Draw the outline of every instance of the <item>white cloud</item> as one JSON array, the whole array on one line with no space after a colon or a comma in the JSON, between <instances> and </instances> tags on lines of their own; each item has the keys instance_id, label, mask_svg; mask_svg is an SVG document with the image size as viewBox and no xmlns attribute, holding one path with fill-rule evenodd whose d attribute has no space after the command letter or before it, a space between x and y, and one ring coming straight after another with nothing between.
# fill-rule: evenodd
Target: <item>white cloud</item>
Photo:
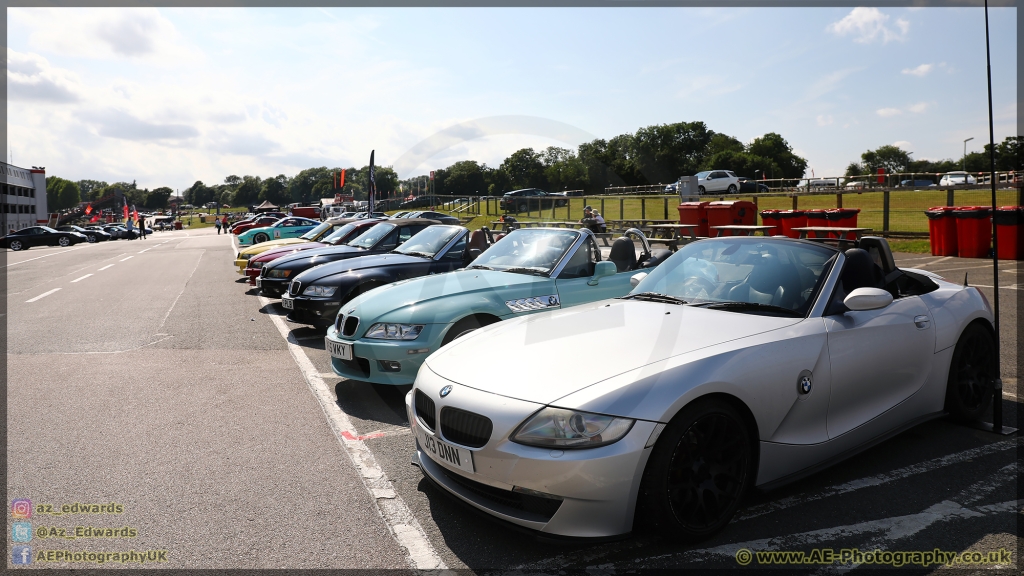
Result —
<instances>
[{"instance_id":1,"label":"white cloud","mask_svg":"<svg viewBox=\"0 0 1024 576\"><path fill-rule=\"evenodd\" d=\"M887 43L892 40L904 41L909 29L910 23L902 18L897 19L895 23L898 32L887 26L890 16L882 13L878 8L857 7L842 19L827 26L826 30L838 36L854 35L854 42L863 43L871 43L879 39L882 43Z\"/></svg>"},{"instance_id":2,"label":"white cloud","mask_svg":"<svg viewBox=\"0 0 1024 576\"><path fill-rule=\"evenodd\" d=\"M817 118L817 126L825 126L833 124L834 121L832 115L818 115Z\"/></svg>"},{"instance_id":3,"label":"white cloud","mask_svg":"<svg viewBox=\"0 0 1024 576\"><path fill-rule=\"evenodd\" d=\"M933 68L933 64L922 64L914 68L906 68L902 70L902 74L912 75L920 77L926 76Z\"/></svg>"},{"instance_id":4,"label":"white cloud","mask_svg":"<svg viewBox=\"0 0 1024 576\"><path fill-rule=\"evenodd\" d=\"M910 149L911 147L911 143L907 141L898 141L891 144L906 151Z\"/></svg>"},{"instance_id":5,"label":"white cloud","mask_svg":"<svg viewBox=\"0 0 1024 576\"><path fill-rule=\"evenodd\" d=\"M37 103L45 102L56 103L72 103L81 100L79 83L70 72L52 67L47 59L35 54L18 52L7 48L7 95L10 100L26 100Z\"/></svg>"},{"instance_id":6,"label":"white cloud","mask_svg":"<svg viewBox=\"0 0 1024 576\"><path fill-rule=\"evenodd\" d=\"M876 111L877 114L882 117L890 117L902 114L901 110L897 108L883 108Z\"/></svg>"},{"instance_id":7,"label":"white cloud","mask_svg":"<svg viewBox=\"0 0 1024 576\"><path fill-rule=\"evenodd\" d=\"M932 103L926 102L921 102L912 105L908 107L908 110L913 113L922 113L926 111L931 107Z\"/></svg>"}]
</instances>

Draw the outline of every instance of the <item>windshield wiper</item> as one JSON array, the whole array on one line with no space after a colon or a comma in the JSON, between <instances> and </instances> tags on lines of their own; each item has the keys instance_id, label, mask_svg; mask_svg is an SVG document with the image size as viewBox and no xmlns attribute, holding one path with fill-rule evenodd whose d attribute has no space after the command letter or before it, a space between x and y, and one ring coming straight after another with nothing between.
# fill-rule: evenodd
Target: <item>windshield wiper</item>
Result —
<instances>
[{"instance_id":1,"label":"windshield wiper","mask_svg":"<svg viewBox=\"0 0 1024 576\"><path fill-rule=\"evenodd\" d=\"M414 251L404 252L397 250L393 250L392 253L421 257L429 259L433 258L433 254L418 251Z\"/></svg>"},{"instance_id":2,"label":"windshield wiper","mask_svg":"<svg viewBox=\"0 0 1024 576\"><path fill-rule=\"evenodd\" d=\"M472 264L474 265L467 266L466 269L475 269L490 270L494 270L494 269L488 266L483 265L479 264Z\"/></svg>"},{"instance_id":3,"label":"windshield wiper","mask_svg":"<svg viewBox=\"0 0 1024 576\"><path fill-rule=\"evenodd\" d=\"M546 269L535 267L514 267L512 268L505 269L501 271L513 273L523 273L540 276L548 276L548 270Z\"/></svg>"},{"instance_id":4,"label":"windshield wiper","mask_svg":"<svg viewBox=\"0 0 1024 576\"><path fill-rule=\"evenodd\" d=\"M714 302L712 303L701 303L699 306L710 309L720 309L734 311L754 311L775 312L794 317L804 317L799 312L779 306L752 302Z\"/></svg>"},{"instance_id":5,"label":"windshield wiper","mask_svg":"<svg viewBox=\"0 0 1024 576\"><path fill-rule=\"evenodd\" d=\"M630 294L620 297L620 299L634 299L658 302L684 305L688 303L686 300L665 294L654 292L640 292L642 293Z\"/></svg>"}]
</instances>

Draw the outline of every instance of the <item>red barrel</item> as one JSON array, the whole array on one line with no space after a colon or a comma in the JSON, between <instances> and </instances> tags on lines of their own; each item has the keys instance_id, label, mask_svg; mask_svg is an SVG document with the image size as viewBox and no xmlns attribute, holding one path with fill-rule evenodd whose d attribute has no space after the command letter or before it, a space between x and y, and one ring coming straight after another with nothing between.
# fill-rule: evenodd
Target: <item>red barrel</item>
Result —
<instances>
[{"instance_id":1,"label":"red barrel","mask_svg":"<svg viewBox=\"0 0 1024 576\"><path fill-rule=\"evenodd\" d=\"M716 226L737 225L754 225L757 213L755 203L748 201L718 201L707 204L707 219L710 236L719 236L718 231L712 228ZM727 231L725 235L733 235Z\"/></svg>"},{"instance_id":2,"label":"red barrel","mask_svg":"<svg viewBox=\"0 0 1024 576\"><path fill-rule=\"evenodd\" d=\"M174 222L173 226L175 230L181 230L183 229L183 225L181 221L180 220Z\"/></svg>"},{"instance_id":3,"label":"red barrel","mask_svg":"<svg viewBox=\"0 0 1024 576\"><path fill-rule=\"evenodd\" d=\"M957 233L957 221L954 214L955 207L946 206L931 207L925 213L929 221L929 233L931 249L931 254L937 256L957 256L958 252Z\"/></svg>"},{"instance_id":4,"label":"red barrel","mask_svg":"<svg viewBox=\"0 0 1024 576\"><path fill-rule=\"evenodd\" d=\"M781 220L778 216L779 210L762 210L760 214L763 226L771 226L773 227L769 235L782 235L782 227Z\"/></svg>"},{"instance_id":5,"label":"red barrel","mask_svg":"<svg viewBox=\"0 0 1024 576\"><path fill-rule=\"evenodd\" d=\"M969 206L971 207L958 207L954 212L956 219L958 250L958 256L964 258L982 258L987 256L990 251L992 235L991 218L991 209L986 207Z\"/></svg>"},{"instance_id":6,"label":"red barrel","mask_svg":"<svg viewBox=\"0 0 1024 576\"><path fill-rule=\"evenodd\" d=\"M678 223L697 225L697 235L703 237L708 237L709 233L707 211L708 202L685 202L678 205L678 210L680 218Z\"/></svg>"},{"instance_id":7,"label":"red barrel","mask_svg":"<svg viewBox=\"0 0 1024 576\"><path fill-rule=\"evenodd\" d=\"M781 223L782 234L795 239L800 237L800 232L792 229L807 226L807 219L805 211L795 210L778 211L777 216Z\"/></svg>"},{"instance_id":8,"label":"red barrel","mask_svg":"<svg viewBox=\"0 0 1024 576\"><path fill-rule=\"evenodd\" d=\"M860 208L837 208L828 210L826 212L830 227L841 228L848 228L857 227L857 221ZM857 234L847 234L847 239L854 240ZM830 237L840 238L840 233L830 234Z\"/></svg>"},{"instance_id":9,"label":"red barrel","mask_svg":"<svg viewBox=\"0 0 1024 576\"><path fill-rule=\"evenodd\" d=\"M807 219L806 227L829 227L828 211L824 209L812 209L805 211ZM811 233L807 236L812 238L817 237L829 237L828 233Z\"/></svg>"},{"instance_id":10,"label":"red barrel","mask_svg":"<svg viewBox=\"0 0 1024 576\"><path fill-rule=\"evenodd\" d=\"M1016 206L1002 206L995 211L993 218L996 227L997 243L997 255L999 259L1012 260L1024 260L1024 207Z\"/></svg>"}]
</instances>

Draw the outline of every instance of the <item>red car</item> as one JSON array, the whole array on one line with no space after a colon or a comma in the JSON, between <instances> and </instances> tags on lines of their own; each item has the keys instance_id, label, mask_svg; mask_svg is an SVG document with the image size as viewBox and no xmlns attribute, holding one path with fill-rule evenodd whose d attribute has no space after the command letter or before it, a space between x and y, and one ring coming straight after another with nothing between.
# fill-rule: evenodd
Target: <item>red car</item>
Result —
<instances>
[{"instance_id":1,"label":"red car","mask_svg":"<svg viewBox=\"0 0 1024 576\"><path fill-rule=\"evenodd\" d=\"M255 256L250 259L244 272L251 286L255 286L255 280L259 275L263 265L278 258L300 251L316 248L341 245L356 238L381 221L377 219L368 219L349 222L333 233L321 242L306 242L299 244L294 244L268 250Z\"/></svg>"},{"instance_id":2,"label":"red car","mask_svg":"<svg viewBox=\"0 0 1024 576\"><path fill-rule=\"evenodd\" d=\"M229 229L233 234L238 235L252 228L270 226L280 220L280 218L275 216L262 216L248 222L239 222Z\"/></svg>"}]
</instances>

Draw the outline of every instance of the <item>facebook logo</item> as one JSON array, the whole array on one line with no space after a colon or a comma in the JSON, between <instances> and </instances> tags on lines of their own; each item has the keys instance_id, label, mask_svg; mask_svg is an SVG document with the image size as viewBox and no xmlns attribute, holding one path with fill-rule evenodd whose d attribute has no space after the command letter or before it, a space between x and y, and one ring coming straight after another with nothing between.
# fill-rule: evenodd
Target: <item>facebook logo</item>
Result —
<instances>
[{"instance_id":1,"label":"facebook logo","mask_svg":"<svg viewBox=\"0 0 1024 576\"><path fill-rule=\"evenodd\" d=\"M27 522L16 522L12 524L12 541L17 542L30 542L32 538L32 531L31 524Z\"/></svg>"},{"instance_id":2,"label":"facebook logo","mask_svg":"<svg viewBox=\"0 0 1024 576\"><path fill-rule=\"evenodd\" d=\"M12 549L12 564L19 565L26 565L31 563L32 559L32 552L30 546L14 546Z\"/></svg>"}]
</instances>

